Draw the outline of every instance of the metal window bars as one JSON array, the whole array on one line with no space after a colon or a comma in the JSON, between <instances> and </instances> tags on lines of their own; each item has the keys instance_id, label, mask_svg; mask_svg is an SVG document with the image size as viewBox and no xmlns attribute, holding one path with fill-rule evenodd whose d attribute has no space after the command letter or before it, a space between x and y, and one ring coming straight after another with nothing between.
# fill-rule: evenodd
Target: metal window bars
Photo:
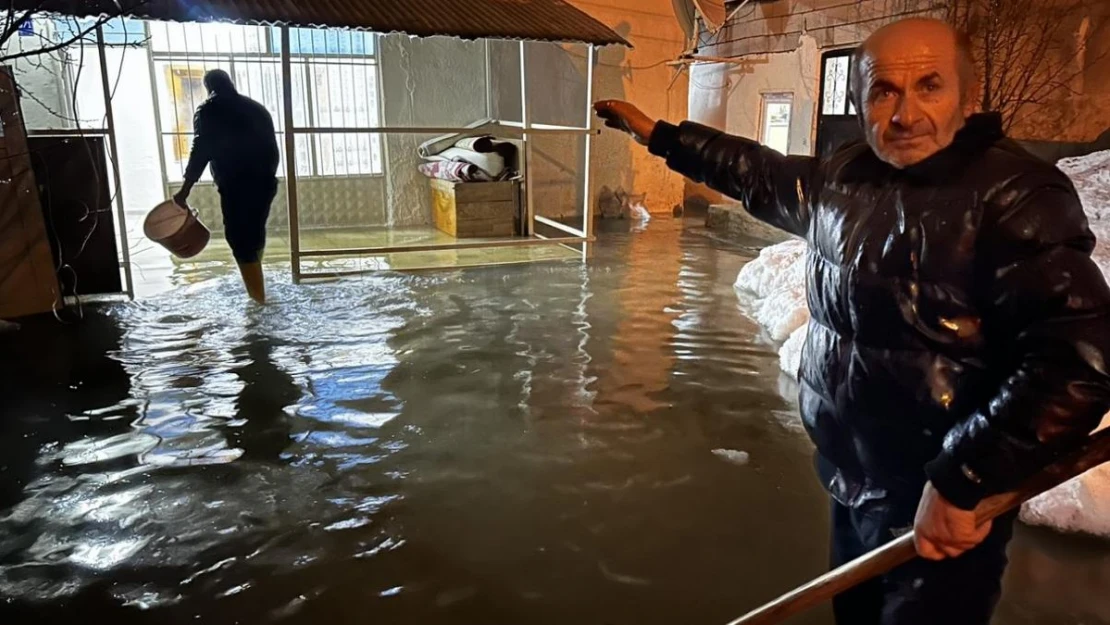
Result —
<instances>
[{"instance_id":1,"label":"metal window bars","mask_svg":"<svg viewBox=\"0 0 1110 625\"><path fill-rule=\"evenodd\" d=\"M593 238L589 186L589 174L592 137L598 132L591 128L593 87L594 47L587 45L585 99L581 126L534 123L531 114L531 102L528 90L528 73L529 63L527 42L514 42L519 47L520 103L523 119L519 122L500 120L481 129L502 136L517 138L523 142L522 167L527 229L527 236L476 241L458 240L446 243L441 242L324 249L303 249L301 237L301 199L296 181L290 183L287 201L293 281L365 273L374 269L364 267L326 268L322 271L305 270L304 261L315 259L371 257L420 252L555 245L571 248L585 259ZM531 172L535 157L533 147L536 138L544 136L581 136L584 140L581 183L581 224L568 225L536 214L535 205L537 197ZM285 116L287 152L292 153L292 137L303 135L336 135L346 137L362 134L386 136L409 135L475 134L474 128L458 125L347 125L305 127L297 125L287 111ZM292 82L288 79L295 61L289 46L290 30L283 27L280 35L286 106L294 96ZM493 70L488 40L484 44L485 110L487 118L496 119L492 81ZM534 224L542 224L558 232L557 236L545 236L535 231ZM293 162L286 163L286 180L295 180ZM405 97L400 93L384 92L384 98Z\"/></svg>"},{"instance_id":2,"label":"metal window bars","mask_svg":"<svg viewBox=\"0 0 1110 625\"><path fill-rule=\"evenodd\" d=\"M379 59L383 40L362 31L220 24L187 24L143 21L145 50L134 52L147 58L156 142L163 190L168 197L183 174L192 133L191 114L206 96L199 82L205 71L219 67L230 72L244 94L264 104L274 114L282 156L292 280L366 272L372 268L356 271L313 270L305 261L344 257L364 257L446 250L470 251L487 248L549 246L571 247L585 259L593 237L589 187L592 138L598 132L591 127L595 48L586 47L581 124L539 122L533 114L533 94L529 93L530 58L529 43L489 40L481 42L485 65L480 70L485 83L480 107L495 123L482 131L521 141L526 236L495 239L441 241L374 246L340 246L334 249L304 248L301 225L305 214L304 186L326 177L376 176L387 180L398 172L391 172L389 137L467 133L473 130L453 120L413 119L411 124L387 123L383 113L389 98L406 98L406 93L385 91ZM561 135L581 142L578 179L581 222L552 219L535 211L540 198L535 184L536 142ZM107 70L102 28L96 42L106 114L104 128L79 130L108 136L122 257L129 297L134 295L125 206L118 167L117 120L112 116L114 83ZM518 66L509 71L518 73L519 95L520 119L500 119L498 101L507 96L493 92L498 73L489 52L492 41L502 48L516 46ZM51 134L78 132L69 127L45 131Z\"/></svg>"}]
</instances>

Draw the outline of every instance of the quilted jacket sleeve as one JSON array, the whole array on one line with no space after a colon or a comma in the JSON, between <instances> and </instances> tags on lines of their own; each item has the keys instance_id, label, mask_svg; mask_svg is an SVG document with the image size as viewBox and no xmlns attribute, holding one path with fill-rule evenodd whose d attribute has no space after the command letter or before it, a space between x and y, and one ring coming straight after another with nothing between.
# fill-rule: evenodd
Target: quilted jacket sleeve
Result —
<instances>
[{"instance_id":1,"label":"quilted jacket sleeve","mask_svg":"<svg viewBox=\"0 0 1110 625\"><path fill-rule=\"evenodd\" d=\"M810 210L810 192L818 167L817 158L797 156L785 156L754 141L730 135L693 122L684 122L678 126L660 121L654 129L649 147L653 154L666 158L669 167L680 174L744 203L747 211L760 220L798 236L805 236L808 229Z\"/></svg>"},{"instance_id":2,"label":"quilted jacket sleeve","mask_svg":"<svg viewBox=\"0 0 1110 625\"><path fill-rule=\"evenodd\" d=\"M983 497L1012 489L1084 440L1110 408L1110 376L1106 365L1110 354L1110 291L1098 266L1090 259L1095 243L1077 195L1063 175L1025 190L1006 190L998 195L1011 198L995 217L985 217L979 241L981 308L984 332L996 367L1006 375L990 401L948 433L942 454L925 469L940 494L961 508L972 509Z\"/></svg>"}]
</instances>

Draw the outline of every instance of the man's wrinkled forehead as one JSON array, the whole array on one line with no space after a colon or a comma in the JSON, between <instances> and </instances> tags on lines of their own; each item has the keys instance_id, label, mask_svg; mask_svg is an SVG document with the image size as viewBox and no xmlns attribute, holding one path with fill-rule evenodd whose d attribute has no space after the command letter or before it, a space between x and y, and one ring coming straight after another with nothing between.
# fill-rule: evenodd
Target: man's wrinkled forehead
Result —
<instances>
[{"instance_id":1,"label":"man's wrinkled forehead","mask_svg":"<svg viewBox=\"0 0 1110 625\"><path fill-rule=\"evenodd\" d=\"M959 71L958 60L958 53L953 45L944 50L925 42L913 40L866 47L860 59L860 75L868 84L880 78L920 77L935 73L942 75L957 76Z\"/></svg>"},{"instance_id":2,"label":"man's wrinkled forehead","mask_svg":"<svg viewBox=\"0 0 1110 625\"><path fill-rule=\"evenodd\" d=\"M959 49L957 38L948 28L928 23L923 24L908 22L890 27L877 33L864 44L859 68L862 77L870 82L880 77L896 77L916 74L920 76L936 73L943 75L959 74Z\"/></svg>"}]
</instances>

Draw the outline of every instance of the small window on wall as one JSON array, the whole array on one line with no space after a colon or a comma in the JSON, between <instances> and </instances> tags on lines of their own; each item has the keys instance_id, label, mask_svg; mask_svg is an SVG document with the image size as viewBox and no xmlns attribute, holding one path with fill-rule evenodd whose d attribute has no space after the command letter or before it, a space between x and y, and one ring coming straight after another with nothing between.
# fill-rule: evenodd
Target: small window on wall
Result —
<instances>
[{"instance_id":1,"label":"small window on wall","mask_svg":"<svg viewBox=\"0 0 1110 625\"><path fill-rule=\"evenodd\" d=\"M763 94L761 120L762 118L760 142L764 145L773 149L785 155L789 153L790 128L792 113L793 95L788 93Z\"/></svg>"}]
</instances>

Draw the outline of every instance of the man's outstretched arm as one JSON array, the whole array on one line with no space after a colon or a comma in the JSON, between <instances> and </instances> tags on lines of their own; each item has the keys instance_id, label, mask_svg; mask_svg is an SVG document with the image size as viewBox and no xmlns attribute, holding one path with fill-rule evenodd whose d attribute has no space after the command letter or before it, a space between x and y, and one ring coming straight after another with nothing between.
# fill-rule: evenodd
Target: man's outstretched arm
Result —
<instances>
[{"instance_id":1,"label":"man's outstretched arm","mask_svg":"<svg viewBox=\"0 0 1110 625\"><path fill-rule=\"evenodd\" d=\"M747 210L758 219L799 236L805 236L809 220L810 193L817 171L817 160L811 157L785 156L754 141L730 135L693 122L684 122L677 126L661 121L652 120L628 102L608 100L597 103L594 108L608 126L627 132L653 154L665 158L670 168L692 180L743 202Z\"/></svg>"}]
</instances>

